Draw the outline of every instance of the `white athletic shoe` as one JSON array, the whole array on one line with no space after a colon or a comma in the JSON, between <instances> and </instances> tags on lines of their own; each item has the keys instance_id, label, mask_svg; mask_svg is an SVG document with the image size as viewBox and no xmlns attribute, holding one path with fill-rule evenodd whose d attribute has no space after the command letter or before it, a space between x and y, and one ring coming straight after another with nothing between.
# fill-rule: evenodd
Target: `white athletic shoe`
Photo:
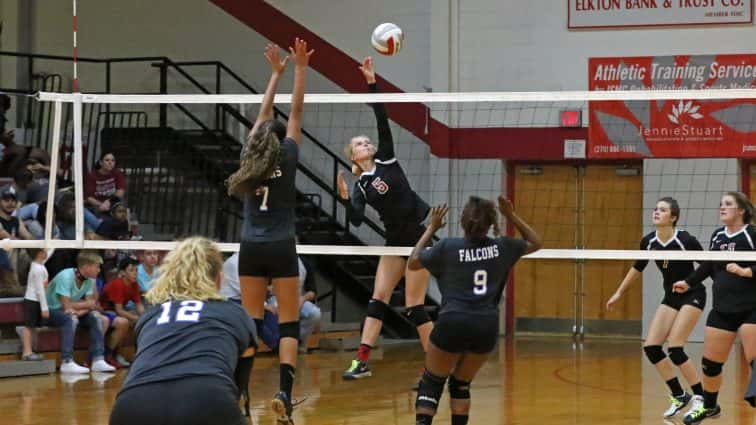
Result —
<instances>
[{"instance_id":1,"label":"white athletic shoe","mask_svg":"<svg viewBox=\"0 0 756 425\"><path fill-rule=\"evenodd\" d=\"M699 395L694 395L691 401L691 408L685 413L684 417L688 416L689 415L703 407L704 401L703 397Z\"/></svg>"},{"instance_id":2,"label":"white athletic shoe","mask_svg":"<svg viewBox=\"0 0 756 425\"><path fill-rule=\"evenodd\" d=\"M69 360L62 363L60 367L60 372L63 374L87 374L91 371L89 368L79 365L72 360Z\"/></svg>"},{"instance_id":3,"label":"white athletic shoe","mask_svg":"<svg viewBox=\"0 0 756 425\"><path fill-rule=\"evenodd\" d=\"M675 415L681 410L688 405L692 398L689 394L684 392L681 396L670 396L670 406L664 413L663 415L666 419Z\"/></svg>"},{"instance_id":4,"label":"white athletic shoe","mask_svg":"<svg viewBox=\"0 0 756 425\"><path fill-rule=\"evenodd\" d=\"M116 361L122 365L126 367L130 366L131 364L129 361L120 354L117 354L115 357Z\"/></svg>"},{"instance_id":5,"label":"white athletic shoe","mask_svg":"<svg viewBox=\"0 0 756 425\"><path fill-rule=\"evenodd\" d=\"M95 372L115 372L116 368L107 363L104 359L100 358L101 359L95 360L92 364L92 371Z\"/></svg>"}]
</instances>

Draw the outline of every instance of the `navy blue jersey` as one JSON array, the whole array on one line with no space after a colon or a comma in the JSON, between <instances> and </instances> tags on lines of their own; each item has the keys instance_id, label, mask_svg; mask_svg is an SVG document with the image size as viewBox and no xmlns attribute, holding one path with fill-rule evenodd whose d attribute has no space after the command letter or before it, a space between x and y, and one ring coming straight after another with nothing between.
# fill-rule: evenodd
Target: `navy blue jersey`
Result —
<instances>
[{"instance_id":1,"label":"navy blue jersey","mask_svg":"<svg viewBox=\"0 0 756 425\"><path fill-rule=\"evenodd\" d=\"M412 189L403 170L395 157L393 140L384 104L372 104L376 118L378 128L379 140L377 151L374 157L375 168L362 173L355 184L351 197L351 204L350 221L356 226L360 225L364 218L365 204L369 205L375 209L386 227L394 227L409 221L419 223L426 217L430 208ZM377 91L376 84L369 85L372 93Z\"/></svg>"},{"instance_id":2,"label":"navy blue jersey","mask_svg":"<svg viewBox=\"0 0 756 425\"><path fill-rule=\"evenodd\" d=\"M420 263L437 279L442 298L441 314L449 312L460 312L483 315L498 314L498 307L509 272L520 257L526 252L527 241L506 237L499 237L495 239L489 238L473 241L462 238L449 238L443 239L433 246L422 251L419 256Z\"/></svg>"},{"instance_id":3,"label":"navy blue jersey","mask_svg":"<svg viewBox=\"0 0 756 425\"><path fill-rule=\"evenodd\" d=\"M646 250L699 251L704 250L697 239L686 231L676 229L671 239L663 243L658 237L655 231L650 233L643 238L640 243L640 250ZM694 269L694 261L677 261L659 260L655 262L663 277L663 285L665 294L672 294L672 285L676 282L684 279L692 273ZM637 271L642 272L648 263L648 260L637 260L633 266ZM703 286L700 282L699 284L691 288L691 290L704 290Z\"/></svg>"},{"instance_id":4,"label":"navy blue jersey","mask_svg":"<svg viewBox=\"0 0 756 425\"><path fill-rule=\"evenodd\" d=\"M254 242L275 241L295 238L295 222L296 188L295 183L299 149L297 144L292 138L284 138L281 142L281 159L270 178L264 181L255 193L244 194L244 219L242 231L242 240Z\"/></svg>"},{"instance_id":5,"label":"navy blue jersey","mask_svg":"<svg viewBox=\"0 0 756 425\"><path fill-rule=\"evenodd\" d=\"M735 274L727 272L726 266L730 261L706 261L685 280L691 285L698 284L708 277L712 277L713 309L720 312L731 313L751 311L756 310L756 262L736 262L741 267L751 267L754 277L750 278L741 277ZM755 251L756 232L752 225L746 225L740 230L732 234L727 233L726 228L722 227L714 231L710 240L710 251Z\"/></svg>"},{"instance_id":6,"label":"navy blue jersey","mask_svg":"<svg viewBox=\"0 0 756 425\"><path fill-rule=\"evenodd\" d=\"M241 306L229 301L206 301L188 300L169 302L152 307L138 321L135 330L137 338L137 352L124 383L122 390L141 385L187 377L204 376L220 377L235 389L234 373L238 359L243 352L255 341L255 325Z\"/></svg>"}]
</instances>

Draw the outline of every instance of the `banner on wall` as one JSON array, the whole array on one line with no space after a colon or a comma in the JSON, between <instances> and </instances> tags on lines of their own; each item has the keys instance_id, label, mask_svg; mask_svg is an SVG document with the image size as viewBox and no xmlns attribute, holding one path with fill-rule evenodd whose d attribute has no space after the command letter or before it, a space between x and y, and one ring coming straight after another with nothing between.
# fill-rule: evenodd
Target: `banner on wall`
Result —
<instances>
[{"instance_id":1,"label":"banner on wall","mask_svg":"<svg viewBox=\"0 0 756 425\"><path fill-rule=\"evenodd\" d=\"M756 157L756 99L728 100L697 100L682 97L677 100L655 101L589 101L589 125L588 158L633 158L654 157L663 158L718 157ZM662 90L756 88L756 54L743 55L714 55L596 58L589 58L589 90Z\"/></svg>"},{"instance_id":2,"label":"banner on wall","mask_svg":"<svg viewBox=\"0 0 756 425\"><path fill-rule=\"evenodd\" d=\"M748 24L753 22L753 0L568 0L568 29L577 29L665 26L716 25Z\"/></svg>"}]
</instances>

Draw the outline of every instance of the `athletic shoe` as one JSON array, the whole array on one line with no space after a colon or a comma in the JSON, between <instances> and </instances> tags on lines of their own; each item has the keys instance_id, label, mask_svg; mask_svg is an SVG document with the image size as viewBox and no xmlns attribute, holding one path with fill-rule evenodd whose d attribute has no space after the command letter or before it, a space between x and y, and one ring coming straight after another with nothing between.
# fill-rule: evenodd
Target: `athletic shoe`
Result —
<instances>
[{"instance_id":1,"label":"athletic shoe","mask_svg":"<svg viewBox=\"0 0 756 425\"><path fill-rule=\"evenodd\" d=\"M60 367L60 372L63 374L88 374L90 371L90 369L79 365L72 360L68 360L63 362Z\"/></svg>"},{"instance_id":2,"label":"athletic shoe","mask_svg":"<svg viewBox=\"0 0 756 425\"><path fill-rule=\"evenodd\" d=\"M284 425L294 425L292 417L293 405L288 395L284 392L280 390L275 396L271 403L271 407L277 417L277 423Z\"/></svg>"},{"instance_id":3,"label":"athletic shoe","mask_svg":"<svg viewBox=\"0 0 756 425\"><path fill-rule=\"evenodd\" d=\"M131 364L128 360L119 353L120 354L116 354L115 359L116 361L125 367L129 367Z\"/></svg>"},{"instance_id":4,"label":"athletic shoe","mask_svg":"<svg viewBox=\"0 0 756 425\"><path fill-rule=\"evenodd\" d=\"M704 419L709 418L715 418L721 415L721 409L719 405L718 405L713 408L707 409L701 404L698 410L688 413L684 418L683 423L686 425L695 425L701 423Z\"/></svg>"},{"instance_id":5,"label":"athletic shoe","mask_svg":"<svg viewBox=\"0 0 756 425\"><path fill-rule=\"evenodd\" d=\"M691 402L691 406L689 410L685 413L684 417L686 417L696 411L702 408L703 408L704 402L703 396L698 395L694 395L692 398Z\"/></svg>"},{"instance_id":6,"label":"athletic shoe","mask_svg":"<svg viewBox=\"0 0 756 425\"><path fill-rule=\"evenodd\" d=\"M345 380L355 380L370 377L372 373L368 366L367 362L362 362L356 359L351 361L352 362L349 368L343 373L342 378Z\"/></svg>"},{"instance_id":7,"label":"athletic shoe","mask_svg":"<svg viewBox=\"0 0 756 425\"><path fill-rule=\"evenodd\" d=\"M685 391L682 395L678 396L670 396L670 405L668 409L664 412L663 417L668 418L674 416L688 404L693 397Z\"/></svg>"},{"instance_id":8,"label":"athletic shoe","mask_svg":"<svg viewBox=\"0 0 756 425\"><path fill-rule=\"evenodd\" d=\"M117 369L121 369L126 367L118 361L113 355L106 355L105 360L108 364Z\"/></svg>"},{"instance_id":9,"label":"athletic shoe","mask_svg":"<svg viewBox=\"0 0 756 425\"><path fill-rule=\"evenodd\" d=\"M41 361L45 359L41 354L32 352L32 353L25 355L22 356L22 360L25 361Z\"/></svg>"},{"instance_id":10,"label":"athletic shoe","mask_svg":"<svg viewBox=\"0 0 756 425\"><path fill-rule=\"evenodd\" d=\"M116 368L109 364L103 359L99 358L100 359L96 360L92 363L92 368L91 368L93 372L115 372Z\"/></svg>"}]
</instances>

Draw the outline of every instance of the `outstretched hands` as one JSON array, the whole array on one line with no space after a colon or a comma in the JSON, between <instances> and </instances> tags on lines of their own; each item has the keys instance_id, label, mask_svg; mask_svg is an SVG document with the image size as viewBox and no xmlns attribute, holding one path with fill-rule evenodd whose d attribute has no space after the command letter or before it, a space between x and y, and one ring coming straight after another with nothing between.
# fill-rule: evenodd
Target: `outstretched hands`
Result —
<instances>
[{"instance_id":1,"label":"outstretched hands","mask_svg":"<svg viewBox=\"0 0 756 425\"><path fill-rule=\"evenodd\" d=\"M366 80L368 84L373 84L376 82L374 66L372 57L369 56L364 58L362 63L359 68Z\"/></svg>"}]
</instances>

